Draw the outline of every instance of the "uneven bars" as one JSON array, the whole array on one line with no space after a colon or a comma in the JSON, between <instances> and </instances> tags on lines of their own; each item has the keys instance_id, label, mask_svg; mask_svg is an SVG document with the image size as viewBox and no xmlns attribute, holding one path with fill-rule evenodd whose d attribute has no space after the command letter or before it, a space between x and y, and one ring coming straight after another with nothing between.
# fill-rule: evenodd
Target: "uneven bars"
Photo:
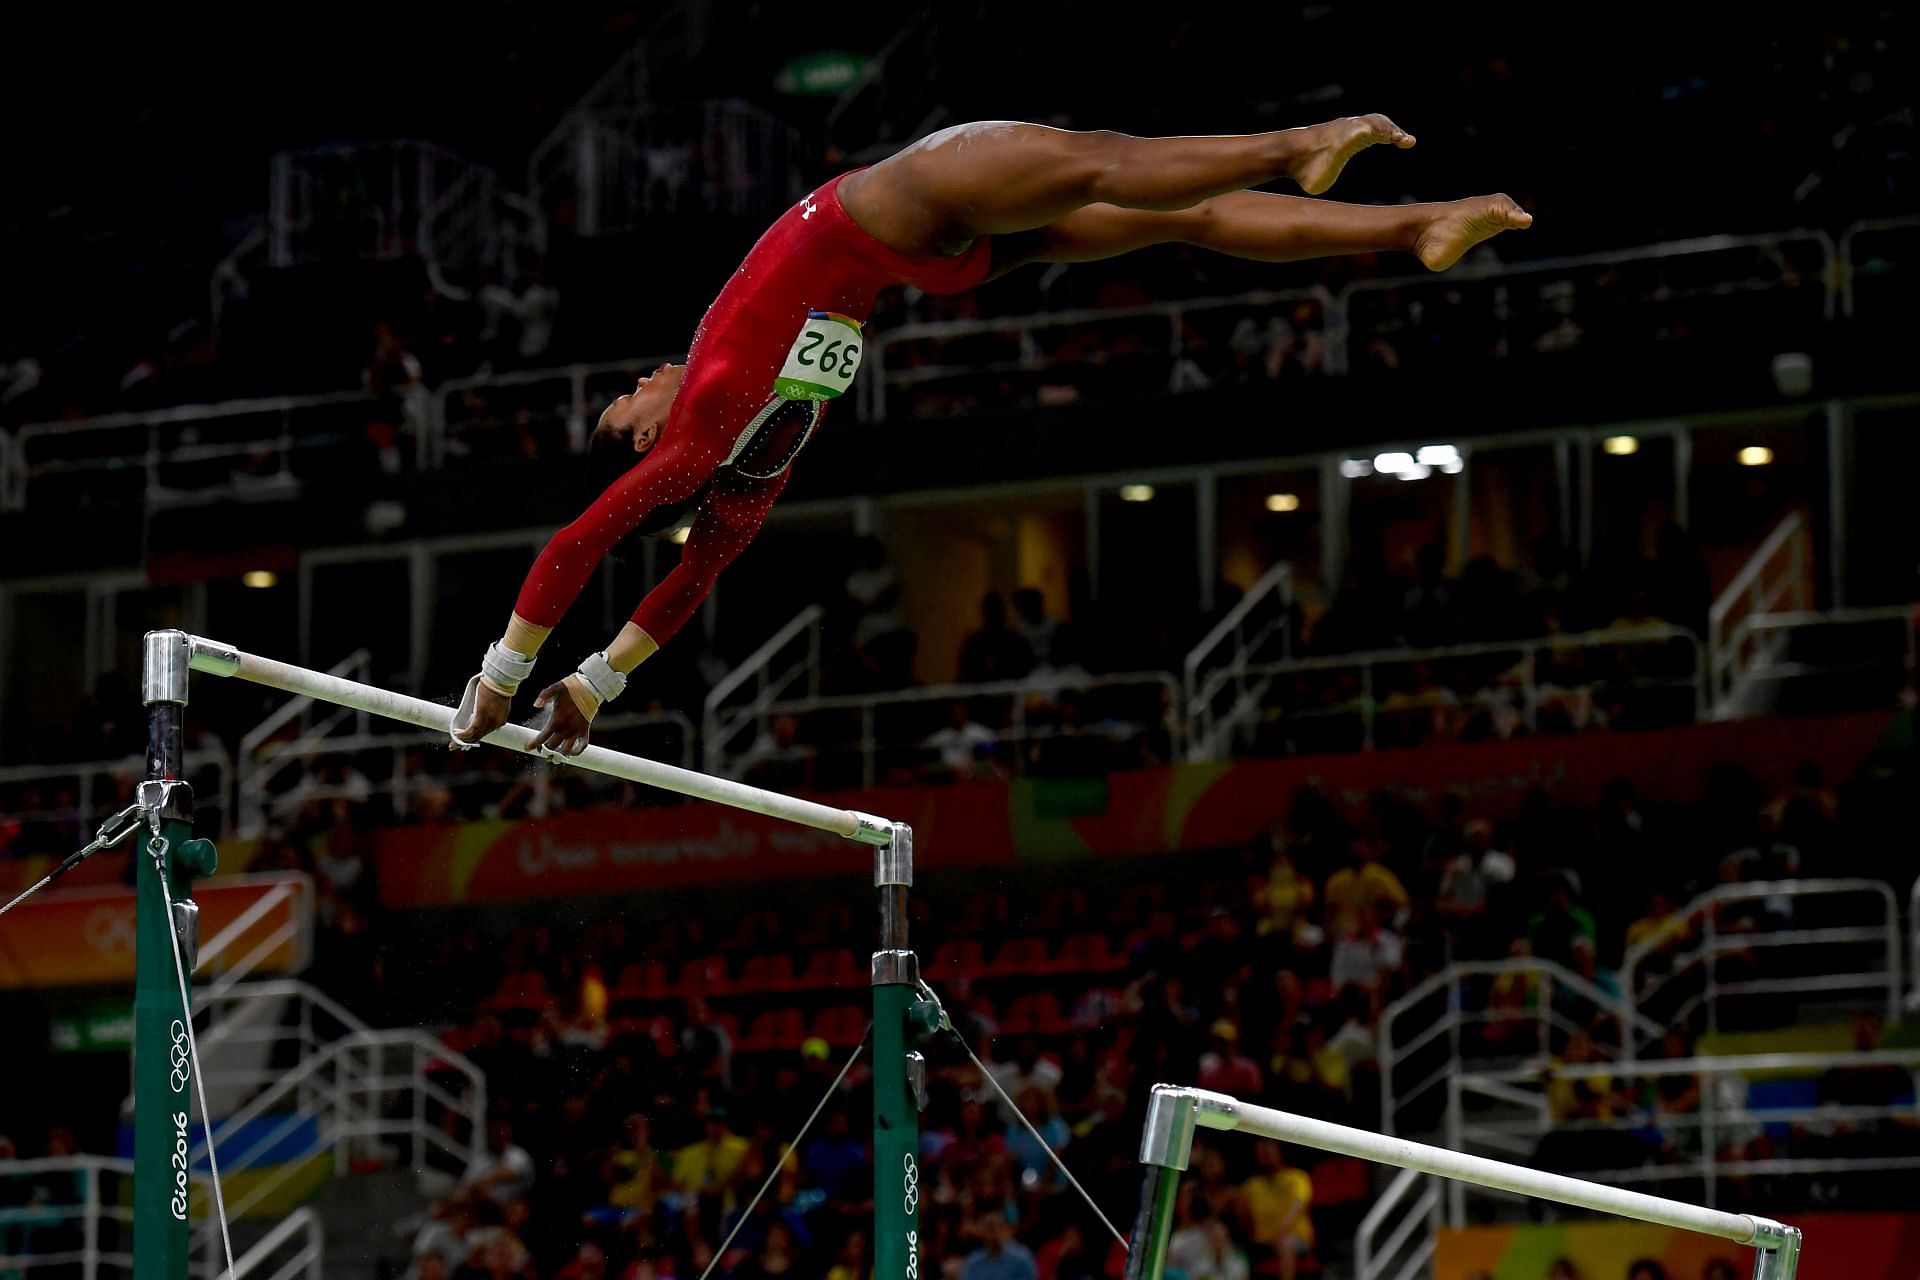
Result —
<instances>
[{"instance_id":1,"label":"uneven bars","mask_svg":"<svg viewBox=\"0 0 1920 1280\"><path fill-rule=\"evenodd\" d=\"M1227 1095L1190 1087L1159 1085L1153 1091L1140 1153L1143 1164L1178 1170L1187 1166L1195 1126L1239 1131L1474 1184L1729 1240L1767 1251L1797 1251L1800 1231L1763 1217L1725 1212L1328 1122L1243 1102Z\"/></svg>"},{"instance_id":2,"label":"uneven bars","mask_svg":"<svg viewBox=\"0 0 1920 1280\"><path fill-rule=\"evenodd\" d=\"M485 737L484 743L794 823L871 845L887 847L896 825L892 821L854 810L832 807L590 744L579 755L565 756L534 748L535 731L509 723ZM453 708L346 679L246 653L224 643L176 632L191 670L222 677L232 677L450 735Z\"/></svg>"}]
</instances>

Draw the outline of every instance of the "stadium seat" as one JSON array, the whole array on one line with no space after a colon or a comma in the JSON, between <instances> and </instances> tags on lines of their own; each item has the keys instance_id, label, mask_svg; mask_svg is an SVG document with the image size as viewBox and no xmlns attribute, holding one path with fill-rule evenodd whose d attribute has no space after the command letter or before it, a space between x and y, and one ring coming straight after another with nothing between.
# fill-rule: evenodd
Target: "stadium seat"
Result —
<instances>
[{"instance_id":1,"label":"stadium seat","mask_svg":"<svg viewBox=\"0 0 1920 1280\"><path fill-rule=\"evenodd\" d=\"M1071 935L1063 943L1054 961L1055 972L1082 973L1107 972L1124 967L1125 959L1114 952L1106 936L1096 931Z\"/></svg>"},{"instance_id":2,"label":"stadium seat","mask_svg":"<svg viewBox=\"0 0 1920 1280\"><path fill-rule=\"evenodd\" d=\"M1045 939L1037 935L1025 935L1011 939L1002 946L987 972L995 976L1022 976L1046 973L1051 963Z\"/></svg>"},{"instance_id":3,"label":"stadium seat","mask_svg":"<svg viewBox=\"0 0 1920 1280\"><path fill-rule=\"evenodd\" d=\"M735 1041L735 1049L740 1052L753 1053L796 1049L805 1035L805 1022L802 1013L796 1008L787 1007L763 1011L754 1018L746 1036Z\"/></svg>"},{"instance_id":4,"label":"stadium seat","mask_svg":"<svg viewBox=\"0 0 1920 1280\"><path fill-rule=\"evenodd\" d=\"M982 945L976 939L950 939L937 946L927 966L927 971L948 978L959 976L971 977L981 975L986 968Z\"/></svg>"},{"instance_id":5,"label":"stadium seat","mask_svg":"<svg viewBox=\"0 0 1920 1280\"><path fill-rule=\"evenodd\" d=\"M1060 1000L1051 992L1037 992L1020 997L1010 1005L1001 1027L1002 1033L1017 1034L1031 1033L1044 1034L1058 1034L1068 1029L1068 1025L1062 1014Z\"/></svg>"},{"instance_id":6,"label":"stadium seat","mask_svg":"<svg viewBox=\"0 0 1920 1280\"><path fill-rule=\"evenodd\" d=\"M864 1035L869 1020L866 1011L855 1005L840 1005L824 1009L814 1020L809 1033L837 1047L850 1047L859 1042Z\"/></svg>"},{"instance_id":7,"label":"stadium seat","mask_svg":"<svg viewBox=\"0 0 1920 1280\"><path fill-rule=\"evenodd\" d=\"M846 948L834 948L814 952L794 985L803 988L823 988L863 986L869 983L870 976L856 960L852 951Z\"/></svg>"},{"instance_id":8,"label":"stadium seat","mask_svg":"<svg viewBox=\"0 0 1920 1280\"><path fill-rule=\"evenodd\" d=\"M732 989L724 957L710 956L690 960L682 967L676 987L678 995L705 995L722 994Z\"/></svg>"},{"instance_id":9,"label":"stadium seat","mask_svg":"<svg viewBox=\"0 0 1920 1280\"><path fill-rule=\"evenodd\" d=\"M629 963L623 968L615 985L609 992L609 998L616 1001L635 1000L658 1000L671 994L668 969L664 963L657 961Z\"/></svg>"},{"instance_id":10,"label":"stadium seat","mask_svg":"<svg viewBox=\"0 0 1920 1280\"><path fill-rule=\"evenodd\" d=\"M796 981L791 955L780 953L771 955L754 955L745 960L734 986L739 992L780 992L794 989Z\"/></svg>"}]
</instances>

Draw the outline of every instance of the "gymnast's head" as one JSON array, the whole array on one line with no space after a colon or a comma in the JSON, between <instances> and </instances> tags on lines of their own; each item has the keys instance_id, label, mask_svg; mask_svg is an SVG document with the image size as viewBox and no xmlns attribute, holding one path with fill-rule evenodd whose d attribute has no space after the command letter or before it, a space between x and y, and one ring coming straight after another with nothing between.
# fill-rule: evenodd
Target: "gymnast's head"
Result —
<instances>
[{"instance_id":1,"label":"gymnast's head","mask_svg":"<svg viewBox=\"0 0 1920 1280\"><path fill-rule=\"evenodd\" d=\"M639 378L633 391L616 399L601 415L590 443L593 452L619 452L629 456L646 453L653 447L667 423L670 408L684 378L686 365L662 364L652 373Z\"/></svg>"}]
</instances>

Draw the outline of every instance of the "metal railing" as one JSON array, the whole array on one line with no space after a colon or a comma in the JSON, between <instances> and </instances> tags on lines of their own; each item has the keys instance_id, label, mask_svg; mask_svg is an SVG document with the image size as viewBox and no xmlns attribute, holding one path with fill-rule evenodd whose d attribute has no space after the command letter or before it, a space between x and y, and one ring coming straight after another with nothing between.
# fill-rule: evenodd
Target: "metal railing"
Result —
<instances>
[{"instance_id":1,"label":"metal railing","mask_svg":"<svg viewBox=\"0 0 1920 1280\"><path fill-rule=\"evenodd\" d=\"M896 410L890 392L924 389L960 379L977 383L997 377L1096 371L1109 383L1127 371L1124 380L1132 390L1170 391L1210 382L1212 377L1191 366L1190 351L1198 334L1212 350L1230 350L1234 327L1243 319L1265 319L1305 304L1316 309L1310 328L1319 329L1336 300L1324 287L1252 291L1233 295L1126 307L1076 309L975 320L938 321L904 325L875 333L867 345L860 412L865 420L882 421ZM1105 328L1118 331L1090 341L1082 341ZM1050 344L1042 338L1050 332L1061 336Z\"/></svg>"},{"instance_id":2,"label":"metal railing","mask_svg":"<svg viewBox=\"0 0 1920 1280\"><path fill-rule=\"evenodd\" d=\"M0 1274L30 1280L42 1275L98 1280L133 1279L131 1246L132 1213L125 1194L134 1174L131 1160L88 1156L7 1161L0 1170L0 1244ZM324 1249L320 1220L312 1209L302 1206L288 1214L237 1256L230 1280L259 1276L267 1280L321 1280ZM202 1248L188 1261L191 1275L209 1278L225 1275L224 1258L217 1256L217 1238L214 1253ZM54 1199L56 1183L70 1179L77 1199ZM205 1175L196 1171L192 1176L197 1191L205 1192Z\"/></svg>"},{"instance_id":3,"label":"metal railing","mask_svg":"<svg viewBox=\"0 0 1920 1280\"><path fill-rule=\"evenodd\" d=\"M986 750L996 752L1003 747L1044 750L1071 737L1120 744L1164 730L1170 754L1179 751L1178 685L1168 672L1144 672L1107 675L1035 675L1014 681L927 686L883 693L813 697L767 703L752 715L756 741L745 752L725 758L723 771L742 776L758 765L812 761L831 767L837 754L855 754L859 770L834 779L870 788L882 781L882 761L923 773L938 751L927 739L940 727L937 717L925 717L925 708L964 702L973 720L992 735ZM800 721L803 737L810 722L838 721L850 731L831 735L824 744L773 745L772 721L786 715ZM1080 720L1081 709L1063 710L1067 697L1099 703L1098 694L1146 690L1150 698L1118 699L1133 704L1119 710L1095 706L1099 719ZM989 707L1005 707L997 715Z\"/></svg>"},{"instance_id":4,"label":"metal railing","mask_svg":"<svg viewBox=\"0 0 1920 1280\"><path fill-rule=\"evenodd\" d=\"M1615 994L1553 962L1531 958L1457 963L1425 979L1387 1007L1379 1018L1378 1043L1382 1095L1381 1126L1389 1133L1423 1129L1439 1122L1444 1106L1440 1093L1449 1078L1472 1065L1509 1065L1548 1052L1578 1033L1591 1032L1597 1020L1609 1020L1645 1037L1660 1030Z\"/></svg>"},{"instance_id":5,"label":"metal railing","mask_svg":"<svg viewBox=\"0 0 1920 1280\"><path fill-rule=\"evenodd\" d=\"M703 705L703 767L710 772L725 772L728 755L734 751L742 734L759 726L768 707L804 685L805 697L818 696L821 679L821 628L825 614L817 603L801 610L709 690Z\"/></svg>"},{"instance_id":6,"label":"metal railing","mask_svg":"<svg viewBox=\"0 0 1920 1280\"><path fill-rule=\"evenodd\" d=\"M1623 1005L1631 1005L1642 1017L1626 1022L1625 1057L1638 1057L1637 1029L1652 1023L1708 1031L1728 1029L1731 1001L1766 1019L1798 1006L1793 1002L1827 1000L1865 1007L1895 1022L1899 1017L1903 999L1903 947L1899 907L1891 885L1871 879L1795 879L1721 885L1703 893L1626 951L1620 971Z\"/></svg>"},{"instance_id":7,"label":"metal railing","mask_svg":"<svg viewBox=\"0 0 1920 1280\"><path fill-rule=\"evenodd\" d=\"M584 453L599 415L612 400L632 389L632 380L662 363L685 361L684 351L673 354L486 375L453 380L440 385L433 393L434 414L426 455L434 467L446 467L449 457L524 456L522 435L529 432L538 440L559 440L570 453Z\"/></svg>"},{"instance_id":8,"label":"metal railing","mask_svg":"<svg viewBox=\"0 0 1920 1280\"><path fill-rule=\"evenodd\" d=\"M1248 664L1269 660L1274 649L1282 662L1293 658L1293 594L1291 565L1284 563L1273 566L1184 658L1182 671L1186 723L1196 727L1187 744L1188 756L1199 761L1223 755L1225 744L1213 740L1219 726L1234 723L1238 707L1256 705L1265 695L1269 680L1247 677ZM1216 704L1224 696L1228 704L1223 712ZM1210 694L1203 704L1201 692L1203 684Z\"/></svg>"},{"instance_id":9,"label":"metal railing","mask_svg":"<svg viewBox=\"0 0 1920 1280\"><path fill-rule=\"evenodd\" d=\"M1849 318L1857 318L1860 286L1865 280L1875 293L1883 282L1887 285L1886 296L1895 296L1901 274L1920 266L1920 217L1905 216L1863 220L1852 224L1843 231L1838 242L1838 254L1841 270L1841 307ZM1882 259L1877 268L1873 262L1857 256L1862 240L1870 243L1889 236L1899 241L1905 253L1891 261ZM1903 296L1898 305L1906 305Z\"/></svg>"},{"instance_id":10,"label":"metal railing","mask_svg":"<svg viewBox=\"0 0 1920 1280\"><path fill-rule=\"evenodd\" d=\"M1683 628L1654 624L1579 633L1418 649L1393 649L1224 667L1209 674L1188 701L1194 712L1189 739L1224 754L1248 744L1255 731L1276 727L1284 753L1371 750L1381 746L1382 725L1391 724L1396 745L1414 745L1438 732L1451 733L1463 717L1484 717L1486 737L1540 729L1542 709L1558 708L1572 728L1593 722L1603 696L1627 689L1641 703L1665 701L1659 723L1683 722L1703 718L1706 707L1705 663L1699 640ZM1217 711L1228 685L1261 689L1261 697L1236 698ZM1686 655L1685 674L1679 674L1667 657L1677 650ZM1314 688L1302 691L1290 683L1300 676L1314 679ZM1655 655L1637 662L1628 651L1638 649ZM1451 667L1449 674L1436 678L1435 665ZM1270 693L1284 704L1276 713ZM1663 689L1675 696L1659 701Z\"/></svg>"},{"instance_id":11,"label":"metal railing","mask_svg":"<svg viewBox=\"0 0 1920 1280\"><path fill-rule=\"evenodd\" d=\"M1354 1269L1355 1280L1416 1280L1431 1275L1441 1221L1441 1179L1417 1170L1402 1168L1378 1196L1356 1229Z\"/></svg>"},{"instance_id":12,"label":"metal railing","mask_svg":"<svg viewBox=\"0 0 1920 1280\"><path fill-rule=\"evenodd\" d=\"M0 813L21 823L48 826L48 839L57 841L48 852L63 856L87 841L102 816L132 801L134 786L145 773L145 757L136 755L110 760L81 761L69 764L0 767ZM196 816L218 831L232 812L234 792L234 763L218 745L193 749L185 756L185 775L195 790ZM44 799L48 791L56 792L56 801L50 804ZM58 794L70 788L72 797L69 803ZM43 798L32 802L27 798L37 791Z\"/></svg>"},{"instance_id":13,"label":"metal railing","mask_svg":"<svg viewBox=\"0 0 1920 1280\"><path fill-rule=\"evenodd\" d=\"M1715 707L1724 716L1734 711L1744 693L1747 671L1776 655L1782 647L1780 636L1758 632L1746 624L1756 616L1809 609L1813 602L1809 560L1810 540L1805 521L1797 511L1782 519L1710 606L1707 643L1711 657L1710 688Z\"/></svg>"},{"instance_id":14,"label":"metal railing","mask_svg":"<svg viewBox=\"0 0 1920 1280\"><path fill-rule=\"evenodd\" d=\"M1740 620L1729 637L1728 648L1746 658L1727 664L1732 676L1717 709L1722 718L1753 716L1783 709L1780 702L1814 687L1816 704L1823 710L1860 707L1915 706L1920 699L1920 663L1917 659L1920 604L1748 615Z\"/></svg>"},{"instance_id":15,"label":"metal railing","mask_svg":"<svg viewBox=\"0 0 1920 1280\"><path fill-rule=\"evenodd\" d=\"M1577 1165L1580 1176L1615 1185L1693 1183L1707 1206L1717 1205L1725 1180L1776 1175L1882 1173L1920 1169L1920 1154L1890 1154L1871 1135L1876 1126L1907 1129L1919 1115L1913 1096L1914 1073L1920 1070L1920 1049L1837 1052L1791 1052L1584 1063L1538 1063L1502 1071L1464 1072L1451 1081L1446 1141L1454 1150L1512 1155L1552 1169ZM1905 1097L1886 1102L1844 1101L1828 1093L1857 1072L1883 1075L1888 1067L1908 1073ZM1604 1097L1605 1117L1583 1117L1555 1109L1554 1086L1581 1083ZM1775 1105L1754 1097L1750 1077L1814 1083L1813 1097L1804 1088L1783 1094ZM1645 1095L1652 1085L1684 1083L1689 1087L1664 1104ZM1840 1151L1849 1132L1868 1138L1855 1153ZM1457 1225L1465 1220L1456 1186L1448 1217ZM1628 1147L1645 1153L1645 1160L1613 1165ZM1749 1150L1751 1138L1763 1133L1782 1135ZM1492 1119L1476 1110L1490 1101L1500 1106ZM1627 1081L1649 1082L1636 1089L1622 1086Z\"/></svg>"},{"instance_id":16,"label":"metal railing","mask_svg":"<svg viewBox=\"0 0 1920 1280\"><path fill-rule=\"evenodd\" d=\"M388 403L359 390L327 394L244 399L163 409L109 413L85 419L27 424L16 429L4 494L7 507L24 510L35 490L65 479L69 492L57 492L49 501L68 500L66 505L98 504L130 495L154 507L250 497L280 498L297 491L306 462L337 470L344 445L362 437L366 426Z\"/></svg>"}]
</instances>

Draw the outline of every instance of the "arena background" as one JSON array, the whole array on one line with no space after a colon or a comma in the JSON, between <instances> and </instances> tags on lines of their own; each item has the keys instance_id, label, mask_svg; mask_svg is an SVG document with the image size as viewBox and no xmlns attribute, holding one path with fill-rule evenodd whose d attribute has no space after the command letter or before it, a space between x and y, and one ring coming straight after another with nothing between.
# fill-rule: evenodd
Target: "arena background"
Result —
<instances>
[{"instance_id":1,"label":"arena background","mask_svg":"<svg viewBox=\"0 0 1920 1280\"><path fill-rule=\"evenodd\" d=\"M952 122L996 117L1155 134L1252 131L1385 110L1422 138L1413 152L1361 156L1336 194L1374 203L1507 190L1538 220L1436 277L1385 256L1268 268L1169 249L1071 269L1029 268L964 297L886 296L858 385L804 452L773 521L595 735L623 750L901 818L918 833L914 943L960 1034L928 1041L922 1265L961 1280L1119 1276L1123 1256L1045 1149L1123 1229L1135 1213L1146 1091L1165 1081L1806 1226L1808 1275L1910 1275L1918 1235L1914 748L1920 396L1911 290L1920 268L1914 14L1902 5L1809 7L1754 22L1668 10L1424 16L1343 5L1207 6L1143 15L1092 6L493 3L273 12L37 8L9 15L0 85L12 124L0 206L0 898L23 890L131 800L142 773L141 635L168 626L451 703L500 624L534 552L597 488L581 445L603 402L684 346L693 323L761 229L816 182ZM190 704L188 772L221 869L202 883L201 1049L239 1247L281 1230L260 1274L661 1279L699 1277L865 1030L872 887L868 850L745 816L218 681ZM0 1275L127 1275L132 859L102 854L0 921ZM1218 1138L1194 1157L1173 1250L1188 1280L1309 1275L1691 1280L1749 1266L1745 1250L1476 1193L1447 1195L1353 1160ZM871 1264L870 1077L856 1065L713 1274L865 1277ZM678 554L662 539L605 568L549 649L594 649ZM195 1274L218 1274L217 1238L196 1222Z\"/></svg>"}]
</instances>

